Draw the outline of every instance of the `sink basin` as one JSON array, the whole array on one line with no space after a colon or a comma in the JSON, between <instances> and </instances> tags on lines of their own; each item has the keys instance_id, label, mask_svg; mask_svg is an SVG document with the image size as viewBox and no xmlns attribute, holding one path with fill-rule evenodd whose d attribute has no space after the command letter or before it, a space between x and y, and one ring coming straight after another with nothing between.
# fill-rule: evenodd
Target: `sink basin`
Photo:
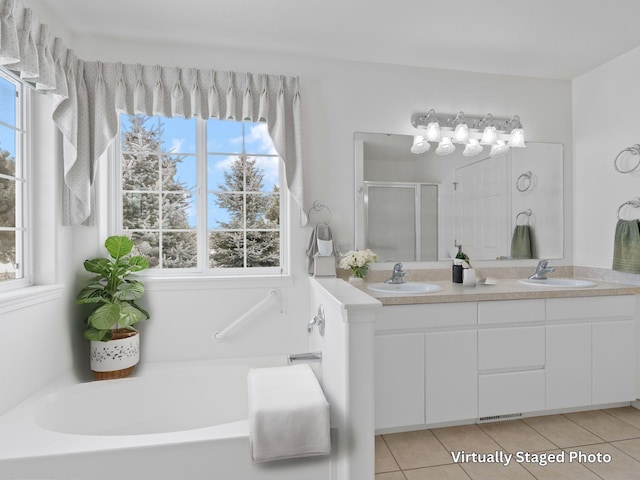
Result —
<instances>
[{"instance_id":1,"label":"sink basin","mask_svg":"<svg viewBox=\"0 0 640 480\"><path fill-rule=\"evenodd\" d=\"M426 283L413 283L408 283L398 284L376 283L367 286L366 288L374 292L382 293L405 294L422 294L438 292L442 290L442 287L438 285Z\"/></svg>"},{"instance_id":2,"label":"sink basin","mask_svg":"<svg viewBox=\"0 0 640 480\"><path fill-rule=\"evenodd\" d=\"M596 286L596 283L589 280L585 280L568 278L549 278L544 280L524 279L519 280L519 282L527 285L560 288L587 288Z\"/></svg>"}]
</instances>

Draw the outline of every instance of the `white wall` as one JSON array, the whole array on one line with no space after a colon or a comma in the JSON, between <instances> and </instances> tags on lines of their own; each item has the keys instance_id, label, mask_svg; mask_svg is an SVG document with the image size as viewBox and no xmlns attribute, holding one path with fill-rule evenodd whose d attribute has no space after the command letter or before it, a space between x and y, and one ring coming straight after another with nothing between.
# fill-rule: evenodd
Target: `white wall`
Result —
<instances>
[{"instance_id":1,"label":"white wall","mask_svg":"<svg viewBox=\"0 0 640 480\"><path fill-rule=\"evenodd\" d=\"M573 80L574 178L575 265L610 269L612 264L614 231L617 220L617 209L624 202L640 195L640 171L633 174L621 174L614 170L613 160L620 151L627 147L640 142L640 119L638 107L640 103L640 48L637 48ZM629 208L622 211L623 218L640 218L640 211Z\"/></svg>"}]
</instances>

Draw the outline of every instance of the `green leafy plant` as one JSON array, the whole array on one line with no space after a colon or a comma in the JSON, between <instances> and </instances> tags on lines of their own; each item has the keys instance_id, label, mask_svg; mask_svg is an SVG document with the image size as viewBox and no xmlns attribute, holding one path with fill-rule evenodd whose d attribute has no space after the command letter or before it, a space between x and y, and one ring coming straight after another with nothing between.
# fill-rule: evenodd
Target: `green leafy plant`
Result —
<instances>
[{"instance_id":1,"label":"green leafy plant","mask_svg":"<svg viewBox=\"0 0 640 480\"><path fill-rule=\"evenodd\" d=\"M111 340L112 329L124 329L135 331L133 325L144 318L149 319L149 313L136 303L144 295L144 285L138 280L127 278L131 273L140 271L149 267L148 260L144 257L131 254L134 245L132 240L125 236L110 236L106 240L104 245L111 258L97 258L84 261L84 268L89 272L97 274L79 293L76 300L78 304L100 304L87 319L87 327L83 335L87 340L100 341Z\"/></svg>"}]
</instances>

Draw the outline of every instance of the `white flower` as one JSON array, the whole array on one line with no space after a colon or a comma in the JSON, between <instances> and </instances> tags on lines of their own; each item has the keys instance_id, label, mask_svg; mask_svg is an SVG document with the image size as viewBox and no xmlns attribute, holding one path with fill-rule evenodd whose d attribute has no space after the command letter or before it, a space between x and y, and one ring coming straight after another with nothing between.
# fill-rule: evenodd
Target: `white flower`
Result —
<instances>
[{"instance_id":1,"label":"white flower","mask_svg":"<svg viewBox=\"0 0 640 480\"><path fill-rule=\"evenodd\" d=\"M348 252L341 258L339 266L345 269L361 268L367 266L368 264L377 260L377 255L369 249L353 251Z\"/></svg>"}]
</instances>

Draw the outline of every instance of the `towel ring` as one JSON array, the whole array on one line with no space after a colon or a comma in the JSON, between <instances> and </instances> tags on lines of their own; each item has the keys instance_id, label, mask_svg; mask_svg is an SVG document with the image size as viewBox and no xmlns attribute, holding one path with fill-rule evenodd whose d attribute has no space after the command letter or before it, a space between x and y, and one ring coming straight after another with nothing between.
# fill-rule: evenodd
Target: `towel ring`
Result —
<instances>
[{"instance_id":1,"label":"towel ring","mask_svg":"<svg viewBox=\"0 0 640 480\"><path fill-rule=\"evenodd\" d=\"M328 206L324 205L319 201L317 200L313 202L312 207L308 211L307 217L308 217L310 223L314 224L314 225L322 223L328 224L331 222L332 216L331 211ZM313 212L319 216L323 214L328 218L321 220L313 220Z\"/></svg>"},{"instance_id":2,"label":"towel ring","mask_svg":"<svg viewBox=\"0 0 640 480\"><path fill-rule=\"evenodd\" d=\"M619 153L615 158L613 163L615 170L619 172L624 174L634 172L640 165L640 144L635 144L626 148ZM626 170L621 169L618 165L618 160L624 153L628 152L637 157L637 164L630 169Z\"/></svg>"},{"instance_id":3,"label":"towel ring","mask_svg":"<svg viewBox=\"0 0 640 480\"><path fill-rule=\"evenodd\" d=\"M640 197L635 197L634 199L627 201L620 205L617 212L617 217L619 221L620 219L620 213L623 208L624 207L628 205L633 207L636 208L640 207Z\"/></svg>"},{"instance_id":4,"label":"towel ring","mask_svg":"<svg viewBox=\"0 0 640 480\"><path fill-rule=\"evenodd\" d=\"M524 192L530 189L532 182L532 171L527 171L519 176L516 181L516 189L520 192ZM521 184L521 179L522 181L522 187Z\"/></svg>"},{"instance_id":5,"label":"towel ring","mask_svg":"<svg viewBox=\"0 0 640 480\"><path fill-rule=\"evenodd\" d=\"M519 212L516 217L516 225L518 225L518 220L521 214L522 215L526 215L527 219L527 224L525 225L529 225L530 223L530 218L532 214L532 210L530 209L526 209L526 210Z\"/></svg>"}]
</instances>

